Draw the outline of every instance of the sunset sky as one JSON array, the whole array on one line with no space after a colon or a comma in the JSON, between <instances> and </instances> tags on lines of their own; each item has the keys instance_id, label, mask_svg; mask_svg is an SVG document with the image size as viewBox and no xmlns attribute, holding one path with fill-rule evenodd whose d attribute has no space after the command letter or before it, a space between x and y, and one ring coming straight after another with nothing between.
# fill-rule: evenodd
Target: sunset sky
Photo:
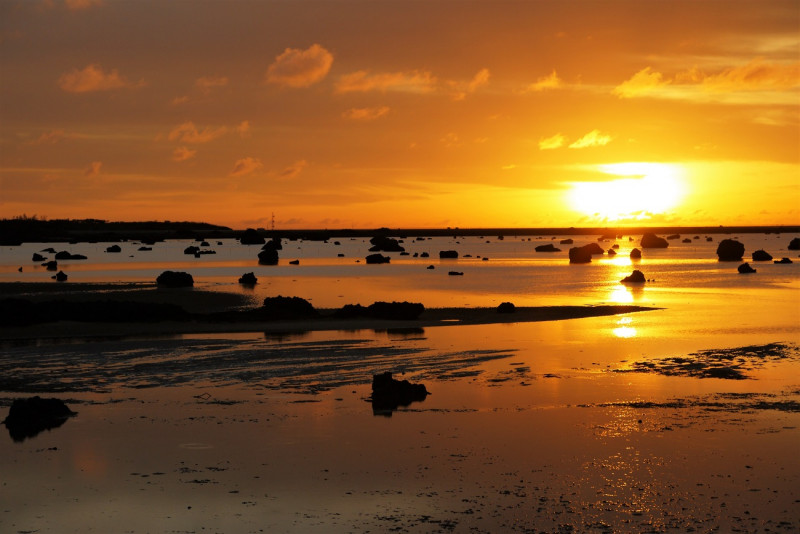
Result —
<instances>
[{"instance_id":1,"label":"sunset sky","mask_svg":"<svg viewBox=\"0 0 800 534\"><path fill-rule=\"evenodd\" d=\"M0 218L25 215L116 220L195 220L241 228L268 226L274 212L276 228L469 227L640 225L800 224L800 4L796 1L388 1L291 1L3 0L0 4Z\"/></svg>"}]
</instances>

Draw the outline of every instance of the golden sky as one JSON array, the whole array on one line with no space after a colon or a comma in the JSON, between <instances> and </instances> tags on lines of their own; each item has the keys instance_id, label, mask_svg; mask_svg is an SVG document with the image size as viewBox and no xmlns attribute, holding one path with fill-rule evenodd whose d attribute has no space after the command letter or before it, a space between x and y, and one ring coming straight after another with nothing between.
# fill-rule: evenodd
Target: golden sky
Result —
<instances>
[{"instance_id":1,"label":"golden sky","mask_svg":"<svg viewBox=\"0 0 800 534\"><path fill-rule=\"evenodd\" d=\"M586 1L319 1L3 0L0 4L0 217L29 215L116 220L196 220L243 228L269 225L273 212L277 228L461 227L522 227L666 224L679 225L800 224L800 5L796 0Z\"/></svg>"}]
</instances>

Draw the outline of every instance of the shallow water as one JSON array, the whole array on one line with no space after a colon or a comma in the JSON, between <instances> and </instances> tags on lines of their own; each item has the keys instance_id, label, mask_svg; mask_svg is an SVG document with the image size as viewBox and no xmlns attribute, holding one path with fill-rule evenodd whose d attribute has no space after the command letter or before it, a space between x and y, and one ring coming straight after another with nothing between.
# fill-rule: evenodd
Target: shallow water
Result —
<instances>
[{"instance_id":1,"label":"shallow water","mask_svg":"<svg viewBox=\"0 0 800 534\"><path fill-rule=\"evenodd\" d=\"M363 243L303 244L300 266L248 267L269 279L254 294L311 292L318 307L376 300L419 300L427 305L566 304L626 302L664 307L654 311L553 322L440 327L401 331L304 332L196 335L5 348L0 357L1 396L7 406L13 398L34 393L64 398L79 414L61 426L21 442L0 438L0 532L570 532L797 532L800 479L800 308L797 265L759 264L757 275L738 276L735 265L712 261L715 243L671 244L670 250L647 253L639 268L657 281L633 290L616 282L632 268L625 260L600 260L586 266L565 265L565 254L543 257L531 251L536 242L492 238L488 244L473 237L462 240L461 253L487 254L491 260L457 260L464 277L447 277L448 263L392 259L392 265L368 266L327 256L331 250L362 251ZM374 415L369 398L371 374L387 370L427 385L432 395L386 416ZM201 285L235 291L245 259L215 265L205 257L191 263ZM76 279L142 281L169 263L133 264L123 269L75 270ZM701 378L691 373L719 365L744 373L745 379ZM786 236L742 236L749 252L762 246L779 257L766 243L789 243ZM432 254L456 244L445 239L429 249ZM19 275L7 269L1 276L13 279Z\"/></svg>"}]
</instances>

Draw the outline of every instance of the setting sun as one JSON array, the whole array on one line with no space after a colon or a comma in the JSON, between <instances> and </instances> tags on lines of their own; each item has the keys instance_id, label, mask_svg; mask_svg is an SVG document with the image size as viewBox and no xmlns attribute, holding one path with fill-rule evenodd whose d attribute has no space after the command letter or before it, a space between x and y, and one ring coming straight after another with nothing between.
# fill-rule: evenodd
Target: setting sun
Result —
<instances>
[{"instance_id":1,"label":"setting sun","mask_svg":"<svg viewBox=\"0 0 800 534\"><path fill-rule=\"evenodd\" d=\"M583 214L596 217L603 220L616 221L627 219L639 221L648 219L655 214L663 214L677 207L683 195L684 187L682 178L684 171L680 165L643 162L626 162L624 163L598 165L596 169L607 175L624 177L604 181L571 183L572 187L569 193L569 200L572 208Z\"/></svg>"}]
</instances>

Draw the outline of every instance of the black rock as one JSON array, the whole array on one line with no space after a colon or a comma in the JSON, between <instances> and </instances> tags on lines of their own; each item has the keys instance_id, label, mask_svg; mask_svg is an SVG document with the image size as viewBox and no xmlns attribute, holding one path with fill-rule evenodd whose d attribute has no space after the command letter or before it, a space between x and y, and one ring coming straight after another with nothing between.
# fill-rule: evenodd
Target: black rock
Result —
<instances>
[{"instance_id":1,"label":"black rock","mask_svg":"<svg viewBox=\"0 0 800 534\"><path fill-rule=\"evenodd\" d=\"M406 250L401 246L398 240L383 236L375 236L370 239L370 242L373 246L368 250L371 252L402 252Z\"/></svg>"},{"instance_id":2,"label":"black rock","mask_svg":"<svg viewBox=\"0 0 800 534\"><path fill-rule=\"evenodd\" d=\"M743 244L733 239L724 239L719 244L716 252L718 256L719 261L741 261L744 254L745 248Z\"/></svg>"},{"instance_id":3,"label":"black rock","mask_svg":"<svg viewBox=\"0 0 800 534\"><path fill-rule=\"evenodd\" d=\"M289 264L294 265L298 265L300 264L299 260L293 260L289 262Z\"/></svg>"},{"instance_id":4,"label":"black rock","mask_svg":"<svg viewBox=\"0 0 800 534\"><path fill-rule=\"evenodd\" d=\"M56 271L58 267L57 266L57 261L53 260L52 260L42 264L45 266L48 271Z\"/></svg>"},{"instance_id":5,"label":"black rock","mask_svg":"<svg viewBox=\"0 0 800 534\"><path fill-rule=\"evenodd\" d=\"M510 302L504 302L499 305L498 304L497 311L499 313L513 313L517 310L514 304Z\"/></svg>"},{"instance_id":6,"label":"black rock","mask_svg":"<svg viewBox=\"0 0 800 534\"><path fill-rule=\"evenodd\" d=\"M299 297L288 297L278 296L276 297L268 297L264 299L263 307L261 311L270 317L276 319L301 319L314 317L319 314L308 301Z\"/></svg>"},{"instance_id":7,"label":"black rock","mask_svg":"<svg viewBox=\"0 0 800 534\"><path fill-rule=\"evenodd\" d=\"M463 272L455 271L449 271L448 274L450 276L463 276L464 273Z\"/></svg>"},{"instance_id":8,"label":"black rock","mask_svg":"<svg viewBox=\"0 0 800 534\"><path fill-rule=\"evenodd\" d=\"M47 259L45 257L37 253L33 253L32 257L32 261L37 262L43 262Z\"/></svg>"},{"instance_id":9,"label":"black rock","mask_svg":"<svg viewBox=\"0 0 800 534\"><path fill-rule=\"evenodd\" d=\"M110 253L120 253L122 249L119 245L113 245L108 247L107 247L105 252Z\"/></svg>"},{"instance_id":10,"label":"black rock","mask_svg":"<svg viewBox=\"0 0 800 534\"><path fill-rule=\"evenodd\" d=\"M52 276L51 278L59 282L62 282L67 281L68 277L63 271L59 271L56 275Z\"/></svg>"},{"instance_id":11,"label":"black rock","mask_svg":"<svg viewBox=\"0 0 800 534\"><path fill-rule=\"evenodd\" d=\"M240 243L244 245L263 245L265 242L265 238L260 235L255 229L249 228L248 227L240 238Z\"/></svg>"},{"instance_id":12,"label":"black rock","mask_svg":"<svg viewBox=\"0 0 800 534\"><path fill-rule=\"evenodd\" d=\"M260 251L258 255L258 263L261 265L277 265L279 261L279 256L277 250L273 248L268 248Z\"/></svg>"},{"instance_id":13,"label":"black rock","mask_svg":"<svg viewBox=\"0 0 800 534\"><path fill-rule=\"evenodd\" d=\"M278 237L274 237L269 241L268 241L262 246L262 250L282 250L282 240Z\"/></svg>"},{"instance_id":14,"label":"black rock","mask_svg":"<svg viewBox=\"0 0 800 534\"><path fill-rule=\"evenodd\" d=\"M421 258L428 258L430 256L428 252L422 252L420 255Z\"/></svg>"},{"instance_id":15,"label":"black rock","mask_svg":"<svg viewBox=\"0 0 800 534\"><path fill-rule=\"evenodd\" d=\"M61 426L69 418L78 414L68 408L64 402L55 398L41 398L37 396L24 399L15 399L10 408L9 413L3 423L8 430L10 435L15 442L21 442L28 438L34 437L44 430L50 430Z\"/></svg>"},{"instance_id":16,"label":"black rock","mask_svg":"<svg viewBox=\"0 0 800 534\"><path fill-rule=\"evenodd\" d=\"M574 247L569 250L569 261L571 264L578 263L591 263L592 255L590 251L584 247Z\"/></svg>"},{"instance_id":17,"label":"black rock","mask_svg":"<svg viewBox=\"0 0 800 534\"><path fill-rule=\"evenodd\" d=\"M245 285L253 285L257 284L257 278L252 271L244 274L239 278L238 283Z\"/></svg>"},{"instance_id":18,"label":"black rock","mask_svg":"<svg viewBox=\"0 0 800 534\"><path fill-rule=\"evenodd\" d=\"M538 252L558 252L562 251L558 248L557 248L552 244L545 244L547 245L542 245L535 247L535 251Z\"/></svg>"},{"instance_id":19,"label":"black rock","mask_svg":"<svg viewBox=\"0 0 800 534\"><path fill-rule=\"evenodd\" d=\"M607 252L609 256L615 256L617 253L615 249L614 248L610 248Z\"/></svg>"},{"instance_id":20,"label":"black rock","mask_svg":"<svg viewBox=\"0 0 800 534\"><path fill-rule=\"evenodd\" d=\"M788 246L788 250L800 250L800 238L793 238L789 244Z\"/></svg>"},{"instance_id":21,"label":"black rock","mask_svg":"<svg viewBox=\"0 0 800 534\"><path fill-rule=\"evenodd\" d=\"M440 251L439 254L440 259L456 259L459 257L459 253L457 251L453 250L447 250L445 251Z\"/></svg>"},{"instance_id":22,"label":"black rock","mask_svg":"<svg viewBox=\"0 0 800 534\"><path fill-rule=\"evenodd\" d=\"M667 240L656 235L652 233L646 233L642 236L641 243L642 248L667 248L668 244Z\"/></svg>"},{"instance_id":23,"label":"black rock","mask_svg":"<svg viewBox=\"0 0 800 534\"><path fill-rule=\"evenodd\" d=\"M193 278L188 272L164 271L157 277L156 282L159 286L175 288L182 287L193 287Z\"/></svg>"},{"instance_id":24,"label":"black rock","mask_svg":"<svg viewBox=\"0 0 800 534\"><path fill-rule=\"evenodd\" d=\"M573 244L573 239L569 238L567 238L560 241L560 244L564 245L569 244Z\"/></svg>"},{"instance_id":25,"label":"black rock","mask_svg":"<svg viewBox=\"0 0 800 534\"><path fill-rule=\"evenodd\" d=\"M786 257L785 257L780 260L776 260L772 263L777 264L791 264L793 263L792 260Z\"/></svg>"},{"instance_id":26,"label":"black rock","mask_svg":"<svg viewBox=\"0 0 800 534\"><path fill-rule=\"evenodd\" d=\"M373 254L369 255L365 258L367 264L379 264L390 263L390 257L382 255L378 253Z\"/></svg>"},{"instance_id":27,"label":"black rock","mask_svg":"<svg viewBox=\"0 0 800 534\"><path fill-rule=\"evenodd\" d=\"M142 246L137 249L139 251L152 251L152 247L144 246Z\"/></svg>"},{"instance_id":28,"label":"black rock","mask_svg":"<svg viewBox=\"0 0 800 534\"><path fill-rule=\"evenodd\" d=\"M60 251L55 254L55 260L85 260L88 258L84 255L78 254L72 254L67 251Z\"/></svg>"},{"instance_id":29,"label":"black rock","mask_svg":"<svg viewBox=\"0 0 800 534\"><path fill-rule=\"evenodd\" d=\"M692 240L688 238L682 240L682 243L692 243Z\"/></svg>"},{"instance_id":30,"label":"black rock","mask_svg":"<svg viewBox=\"0 0 800 534\"><path fill-rule=\"evenodd\" d=\"M200 251L199 247L195 246L190 246L185 249L184 250L184 254L189 255L198 255Z\"/></svg>"},{"instance_id":31,"label":"black rock","mask_svg":"<svg viewBox=\"0 0 800 534\"><path fill-rule=\"evenodd\" d=\"M391 372L387 372L379 374L373 375L372 388L372 395L371 399L373 411L376 415L386 415L390 416L392 411L402 406L407 406L413 402L419 402L424 401L429 393L424 384L414 384L406 380L399 381L392 378Z\"/></svg>"},{"instance_id":32,"label":"black rock","mask_svg":"<svg viewBox=\"0 0 800 534\"><path fill-rule=\"evenodd\" d=\"M740 274L744 274L757 273L756 269L752 268L748 263L744 263L740 265L739 264L738 271Z\"/></svg>"},{"instance_id":33,"label":"black rock","mask_svg":"<svg viewBox=\"0 0 800 534\"><path fill-rule=\"evenodd\" d=\"M673 240L680 239L680 234L674 234L667 236L666 240Z\"/></svg>"},{"instance_id":34,"label":"black rock","mask_svg":"<svg viewBox=\"0 0 800 534\"><path fill-rule=\"evenodd\" d=\"M633 259L641 259L642 255L642 252L637 248L635 248L631 250L630 254L630 258Z\"/></svg>"},{"instance_id":35,"label":"black rock","mask_svg":"<svg viewBox=\"0 0 800 534\"><path fill-rule=\"evenodd\" d=\"M627 276L621 280L621 283L645 283L646 281L645 277L642 272L638 270L634 270L631 275Z\"/></svg>"},{"instance_id":36,"label":"black rock","mask_svg":"<svg viewBox=\"0 0 800 534\"><path fill-rule=\"evenodd\" d=\"M752 261L772 261L773 257L768 253L762 249L763 250L757 250L752 253Z\"/></svg>"}]
</instances>

